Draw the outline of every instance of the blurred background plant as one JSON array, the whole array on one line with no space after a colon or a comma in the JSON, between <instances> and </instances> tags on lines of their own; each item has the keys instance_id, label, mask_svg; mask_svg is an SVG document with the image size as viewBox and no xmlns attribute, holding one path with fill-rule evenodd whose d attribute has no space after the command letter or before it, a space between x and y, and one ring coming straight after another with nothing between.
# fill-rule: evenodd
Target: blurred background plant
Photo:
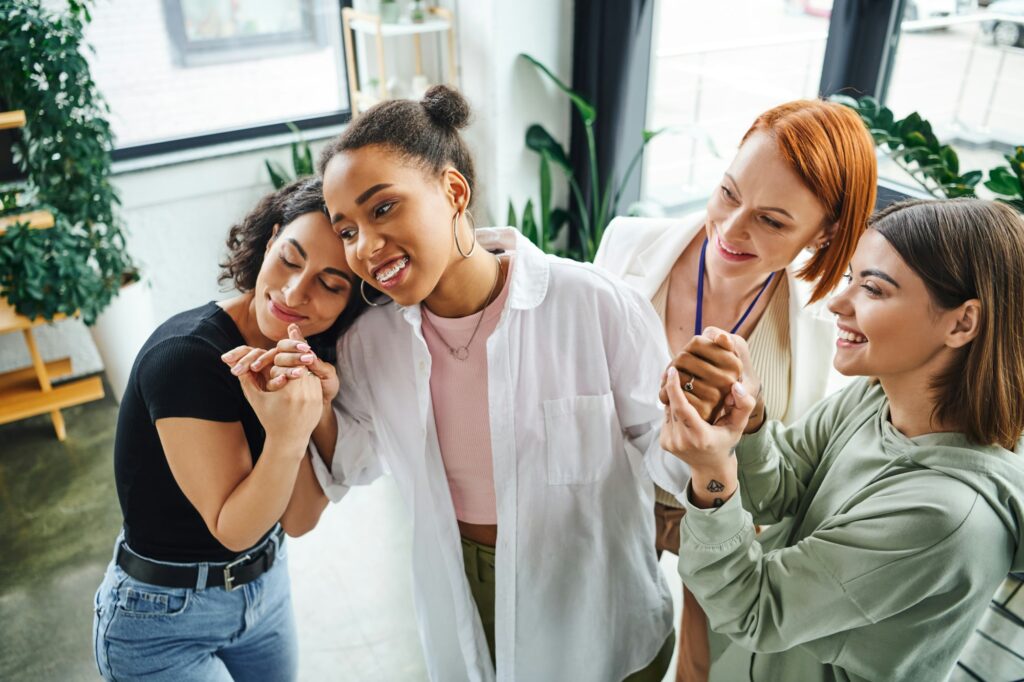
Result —
<instances>
[{"instance_id":1,"label":"blurred background plant","mask_svg":"<svg viewBox=\"0 0 1024 682\"><path fill-rule=\"evenodd\" d=\"M930 123L915 111L902 119L896 120L891 110L880 103L876 98L868 96L857 99L843 95L834 95L830 99L853 109L859 113L879 149L928 193L937 198L973 197L985 174L982 170L973 170L961 173L958 155L952 147L941 143L934 134ZM1024 147L1016 146L1014 155L1004 155L1008 165L990 169L984 186L996 195L997 199L1013 206L1024 214Z\"/></svg>"},{"instance_id":2,"label":"blurred background plant","mask_svg":"<svg viewBox=\"0 0 1024 682\"><path fill-rule=\"evenodd\" d=\"M0 238L0 295L6 297L18 313L33 319L80 312L85 323L91 325L124 284L139 280L138 268L127 251L123 226L117 214L118 197L110 181L113 137L108 120L109 110L90 73L83 32L91 18L88 0L70 0L61 12L40 0L4 0L4 21L0 22L0 109L25 110L27 122L15 139L11 157L26 177L26 183L3 189L3 210L6 214L44 208L53 213L55 225L49 229L30 229L25 221L13 224Z\"/></svg>"},{"instance_id":3,"label":"blurred background plant","mask_svg":"<svg viewBox=\"0 0 1024 682\"><path fill-rule=\"evenodd\" d=\"M314 175L314 166L312 154L307 142L303 138L299 129L294 123L288 121L287 125L294 134L296 139L290 145L291 150L292 172L287 171L282 165L274 161L267 159L264 163L274 188L278 189L298 178Z\"/></svg>"},{"instance_id":4,"label":"blurred background plant","mask_svg":"<svg viewBox=\"0 0 1024 682\"><path fill-rule=\"evenodd\" d=\"M592 261L607 224L618 214L622 193L639 163L646 145L665 130L642 130L638 147L618 182L611 175L601 189L594 130L597 119L596 107L581 94L573 90L552 73L544 64L525 53L518 55L534 66L569 98L582 123L588 150L587 177L577 179L565 148L540 124L531 125L526 132L525 145L539 156L539 201L528 200L520 213L509 200L507 223L520 229L524 235L544 251L582 261ZM553 169L559 171L569 184L571 209L552 206ZM562 229L566 224L575 233L556 245ZM589 198L584 198L581 182L589 183Z\"/></svg>"}]
</instances>

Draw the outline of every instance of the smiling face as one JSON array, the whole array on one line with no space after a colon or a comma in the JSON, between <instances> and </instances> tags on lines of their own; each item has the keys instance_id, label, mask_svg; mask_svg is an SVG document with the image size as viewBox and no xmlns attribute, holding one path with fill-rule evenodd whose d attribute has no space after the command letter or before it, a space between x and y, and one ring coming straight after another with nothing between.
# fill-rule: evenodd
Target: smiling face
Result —
<instances>
[{"instance_id":1,"label":"smiling face","mask_svg":"<svg viewBox=\"0 0 1024 682\"><path fill-rule=\"evenodd\" d=\"M451 264L461 258L455 249L452 234L452 220L455 213L464 211L469 202L469 189L465 179L455 170L449 168L436 177L378 144L369 146L342 152L333 157L324 170L324 197L334 230L341 239L353 271L362 278L403 306L415 305L425 300L436 288L442 276ZM472 238L465 231L460 233L466 241L462 248L468 248Z\"/></svg>"},{"instance_id":2,"label":"smiling face","mask_svg":"<svg viewBox=\"0 0 1024 682\"><path fill-rule=\"evenodd\" d=\"M256 318L261 333L269 339L276 340L288 337L287 326L296 323L306 338L327 330L342 313L354 289L354 278L346 260L344 247L334 233L325 215L315 212L301 215L283 228L277 228L267 247L254 289Z\"/></svg>"},{"instance_id":3,"label":"smiling face","mask_svg":"<svg viewBox=\"0 0 1024 682\"><path fill-rule=\"evenodd\" d=\"M783 157L775 141L767 134L759 132L750 136L741 147L718 187L707 203L706 231L709 242L707 252L708 269L725 277L754 275L765 277L788 266L804 247L822 244L827 238L825 228L826 210Z\"/></svg>"},{"instance_id":4,"label":"smiling face","mask_svg":"<svg viewBox=\"0 0 1024 682\"><path fill-rule=\"evenodd\" d=\"M837 317L839 335L834 363L837 370L848 376L874 376L884 381L922 371L931 373L944 367L952 349L963 344L954 332L963 313L961 307L945 310L936 307L923 281L904 261L884 237L870 228L861 239L853 258L848 287L830 301L829 308Z\"/></svg>"}]
</instances>

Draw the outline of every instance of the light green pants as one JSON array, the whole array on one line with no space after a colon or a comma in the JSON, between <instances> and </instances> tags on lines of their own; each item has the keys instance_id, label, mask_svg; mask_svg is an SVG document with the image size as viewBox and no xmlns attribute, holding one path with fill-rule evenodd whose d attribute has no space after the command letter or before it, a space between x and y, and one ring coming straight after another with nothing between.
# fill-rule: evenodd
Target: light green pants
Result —
<instances>
[{"instance_id":1,"label":"light green pants","mask_svg":"<svg viewBox=\"0 0 1024 682\"><path fill-rule=\"evenodd\" d=\"M495 549L462 537L465 574L478 609L493 663L495 659L494 626L495 616ZM671 661L674 649L675 635L671 633L656 657L647 667L628 676L623 682L659 682L663 679Z\"/></svg>"}]
</instances>

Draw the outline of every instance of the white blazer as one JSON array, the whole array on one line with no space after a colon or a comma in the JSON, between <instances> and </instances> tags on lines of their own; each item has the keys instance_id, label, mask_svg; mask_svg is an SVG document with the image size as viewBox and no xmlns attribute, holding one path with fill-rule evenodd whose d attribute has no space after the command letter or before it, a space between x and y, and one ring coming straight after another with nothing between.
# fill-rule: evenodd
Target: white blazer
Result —
<instances>
[{"instance_id":1,"label":"white blazer","mask_svg":"<svg viewBox=\"0 0 1024 682\"><path fill-rule=\"evenodd\" d=\"M594 263L622 279L648 299L652 299L682 252L704 226L705 212L700 210L678 219L659 219L620 217L613 220L604 233ZM790 296L791 392L788 409L782 421L788 423L800 417L829 392L845 382L832 367L836 338L836 328L834 318L821 301L809 305L811 286L793 275L801 265L795 262L787 270Z\"/></svg>"}]
</instances>

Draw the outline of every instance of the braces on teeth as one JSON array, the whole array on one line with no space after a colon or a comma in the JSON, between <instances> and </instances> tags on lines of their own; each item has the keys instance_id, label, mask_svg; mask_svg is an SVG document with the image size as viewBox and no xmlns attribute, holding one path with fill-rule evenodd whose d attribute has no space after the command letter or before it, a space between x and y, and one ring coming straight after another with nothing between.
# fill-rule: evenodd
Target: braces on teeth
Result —
<instances>
[{"instance_id":1,"label":"braces on teeth","mask_svg":"<svg viewBox=\"0 0 1024 682\"><path fill-rule=\"evenodd\" d=\"M398 273L403 268L408 264L408 257L403 257L392 266L383 271L379 271L375 274L375 278L380 282L384 282L390 279Z\"/></svg>"}]
</instances>

